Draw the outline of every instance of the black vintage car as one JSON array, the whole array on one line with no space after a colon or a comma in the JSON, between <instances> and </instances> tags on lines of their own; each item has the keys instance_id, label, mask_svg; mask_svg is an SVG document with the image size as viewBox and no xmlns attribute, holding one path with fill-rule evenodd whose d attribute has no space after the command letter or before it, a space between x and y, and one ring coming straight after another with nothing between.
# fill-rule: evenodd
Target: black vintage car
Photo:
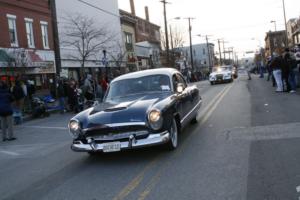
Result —
<instances>
[{"instance_id":1,"label":"black vintage car","mask_svg":"<svg viewBox=\"0 0 300 200\"><path fill-rule=\"evenodd\" d=\"M82 112L71 119L69 123L69 129L73 139L72 150L92 153L99 152L112 152L121 150L161 144L166 144L169 149L176 149L178 142L178 134L182 128L190 122L196 122L196 117L202 102L199 92L196 86L188 86L181 73L174 69L168 68L161 68L131 73L118 77L111 82L103 103Z\"/></svg>"}]
</instances>

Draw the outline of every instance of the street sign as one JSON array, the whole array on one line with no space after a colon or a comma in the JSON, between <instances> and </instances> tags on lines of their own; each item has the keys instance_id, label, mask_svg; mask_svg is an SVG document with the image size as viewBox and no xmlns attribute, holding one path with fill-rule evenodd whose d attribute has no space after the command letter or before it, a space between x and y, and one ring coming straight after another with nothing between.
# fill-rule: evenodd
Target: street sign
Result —
<instances>
[{"instance_id":1,"label":"street sign","mask_svg":"<svg viewBox=\"0 0 300 200\"><path fill-rule=\"evenodd\" d=\"M108 61L106 57L103 57L102 59L102 63L105 67L107 65Z\"/></svg>"}]
</instances>

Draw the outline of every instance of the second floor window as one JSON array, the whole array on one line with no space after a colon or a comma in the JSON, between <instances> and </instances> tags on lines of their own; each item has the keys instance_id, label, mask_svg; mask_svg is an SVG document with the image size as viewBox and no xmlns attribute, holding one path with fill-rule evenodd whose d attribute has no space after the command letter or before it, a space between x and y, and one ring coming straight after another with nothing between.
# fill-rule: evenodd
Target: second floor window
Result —
<instances>
[{"instance_id":1,"label":"second floor window","mask_svg":"<svg viewBox=\"0 0 300 200\"><path fill-rule=\"evenodd\" d=\"M125 32L125 40L126 50L128 51L132 51L133 49L133 37L131 33L129 33Z\"/></svg>"},{"instance_id":2,"label":"second floor window","mask_svg":"<svg viewBox=\"0 0 300 200\"><path fill-rule=\"evenodd\" d=\"M31 19L25 19L26 31L28 46L30 48L34 48L35 46L34 42L33 27L33 20Z\"/></svg>"},{"instance_id":3,"label":"second floor window","mask_svg":"<svg viewBox=\"0 0 300 200\"><path fill-rule=\"evenodd\" d=\"M18 45L17 33L16 24L16 16L11 15L7 15L8 19L9 36L11 46L13 47L17 47Z\"/></svg>"},{"instance_id":4,"label":"second floor window","mask_svg":"<svg viewBox=\"0 0 300 200\"><path fill-rule=\"evenodd\" d=\"M49 49L49 45L48 34L48 23L46 22L41 22L42 37L43 45L44 49Z\"/></svg>"}]
</instances>

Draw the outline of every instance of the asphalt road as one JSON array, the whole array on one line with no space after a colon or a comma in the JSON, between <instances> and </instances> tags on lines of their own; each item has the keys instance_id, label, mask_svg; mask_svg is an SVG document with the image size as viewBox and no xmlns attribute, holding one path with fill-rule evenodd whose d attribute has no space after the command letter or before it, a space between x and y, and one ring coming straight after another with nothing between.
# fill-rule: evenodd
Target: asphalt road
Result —
<instances>
[{"instance_id":1,"label":"asphalt road","mask_svg":"<svg viewBox=\"0 0 300 200\"><path fill-rule=\"evenodd\" d=\"M255 77L249 82L244 75L232 83L211 86L208 82L197 83L204 101L198 116L198 123L190 126L183 130L179 138L179 146L177 150L170 152L158 147L108 154L102 154L91 157L84 153L75 153L70 150L71 139L66 128L66 124L73 115L53 115L48 118L30 121L14 128L19 140L8 142L0 142L0 199L31 200L104 200L108 199L117 200L129 199L146 200L170 199L239 200L247 199L254 200L284 200L299 199L300 192L300 94L275 93L270 82Z\"/></svg>"}]
</instances>

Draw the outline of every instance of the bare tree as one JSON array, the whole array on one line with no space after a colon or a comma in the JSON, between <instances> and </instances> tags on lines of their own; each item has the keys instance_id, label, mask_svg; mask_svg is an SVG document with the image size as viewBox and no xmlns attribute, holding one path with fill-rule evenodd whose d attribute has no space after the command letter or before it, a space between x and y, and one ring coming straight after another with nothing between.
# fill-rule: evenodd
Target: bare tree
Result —
<instances>
[{"instance_id":1,"label":"bare tree","mask_svg":"<svg viewBox=\"0 0 300 200\"><path fill-rule=\"evenodd\" d=\"M171 48L170 53L171 51L171 57L170 55L171 61L171 63L174 67L176 58L175 54L176 50L177 49L181 47L182 47L185 42L185 36L184 32L180 31L183 30L176 26L174 27L171 27L170 25L169 30L170 28L169 35L168 34L170 44L169 45ZM161 46L164 48L162 49L166 49L166 41L164 32L161 32Z\"/></svg>"},{"instance_id":2,"label":"bare tree","mask_svg":"<svg viewBox=\"0 0 300 200\"><path fill-rule=\"evenodd\" d=\"M127 62L127 56L128 52L125 49L124 45L121 44L120 41L117 41L114 50L109 53L110 57L111 57L112 61L116 66L117 67L120 69L124 63L126 66Z\"/></svg>"},{"instance_id":3,"label":"bare tree","mask_svg":"<svg viewBox=\"0 0 300 200\"><path fill-rule=\"evenodd\" d=\"M172 29L169 31L169 35L168 35L171 49L175 49L181 47L185 42L185 36L184 32L180 31L183 30L176 26L174 27L169 27ZM166 41L164 32L161 32L161 46L164 48L162 49L166 49Z\"/></svg>"},{"instance_id":4,"label":"bare tree","mask_svg":"<svg viewBox=\"0 0 300 200\"><path fill-rule=\"evenodd\" d=\"M99 52L104 49L108 48L108 44L113 40L115 36L110 32L105 25L99 26L99 23L96 24L94 19L84 15L77 13L71 15L67 15L64 19L64 29L62 42L62 46L76 50L77 54L68 55L77 61L81 62L81 76L83 73L86 61L91 57L96 57Z\"/></svg>"}]
</instances>

